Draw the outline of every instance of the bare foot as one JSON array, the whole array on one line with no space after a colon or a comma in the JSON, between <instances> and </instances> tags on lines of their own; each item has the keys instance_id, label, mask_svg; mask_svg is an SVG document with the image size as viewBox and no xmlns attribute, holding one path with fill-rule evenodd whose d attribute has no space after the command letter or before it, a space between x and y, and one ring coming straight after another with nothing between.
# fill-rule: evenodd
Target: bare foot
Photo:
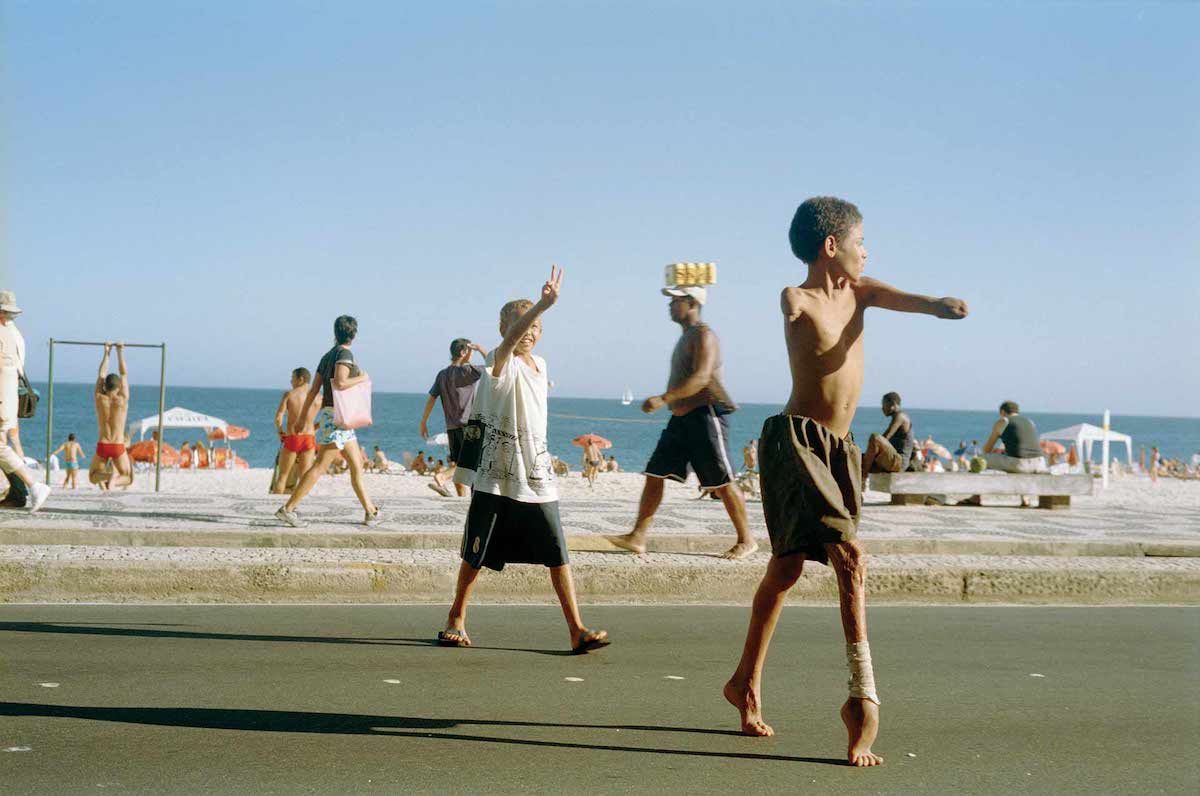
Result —
<instances>
[{"instance_id":1,"label":"bare foot","mask_svg":"<svg viewBox=\"0 0 1200 796\"><path fill-rule=\"evenodd\" d=\"M726 700L737 709L740 715L741 731L745 735L757 737L768 737L774 735L774 730L762 720L760 706L757 692L747 684L741 684L731 678L723 687L723 694Z\"/></svg>"},{"instance_id":2,"label":"bare foot","mask_svg":"<svg viewBox=\"0 0 1200 796\"><path fill-rule=\"evenodd\" d=\"M637 539L633 533L624 535L606 536L605 538L614 545L625 550L638 554L644 554L647 548L645 542Z\"/></svg>"},{"instance_id":3,"label":"bare foot","mask_svg":"<svg viewBox=\"0 0 1200 796\"><path fill-rule=\"evenodd\" d=\"M870 747L877 735L879 723L879 706L867 699L849 698L842 707L840 713L848 731L848 765L863 767L882 765L883 757L873 754Z\"/></svg>"},{"instance_id":4,"label":"bare foot","mask_svg":"<svg viewBox=\"0 0 1200 796\"><path fill-rule=\"evenodd\" d=\"M740 560L748 557L757 551L758 547L757 542L752 541L748 542L739 542L718 557L722 559L731 560Z\"/></svg>"}]
</instances>

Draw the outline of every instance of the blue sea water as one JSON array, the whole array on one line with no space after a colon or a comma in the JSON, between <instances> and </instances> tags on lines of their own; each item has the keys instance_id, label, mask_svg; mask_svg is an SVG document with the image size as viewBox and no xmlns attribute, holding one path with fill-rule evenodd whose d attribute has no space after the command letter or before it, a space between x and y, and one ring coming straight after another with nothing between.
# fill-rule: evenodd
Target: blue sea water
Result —
<instances>
[{"instance_id":1,"label":"blue sea water","mask_svg":"<svg viewBox=\"0 0 1200 796\"><path fill-rule=\"evenodd\" d=\"M640 399L624 407L616 397L610 400L550 397L550 449L577 469L581 452L570 440L585 433L595 432L613 441L613 453L626 471L642 469L668 419L665 410L649 417L640 413ZM166 407L182 406L250 429L248 440L231 443L235 451L253 467L271 467L279 447L272 420L283 390L167 386ZM437 459L445 457L446 448L429 448L420 438L418 426L426 395L422 393L377 393L373 398L374 425L358 433L365 446L379 445L391 459L399 460L403 451L425 450ZM1133 436L1135 460L1140 446L1157 445L1165 457L1187 459L1200 450L1200 418L1113 416L1111 428ZM907 408L919 439L929 434L952 450L960 440L983 442L996 416L995 411L966 411ZM90 384L55 383L53 443L56 448L73 431L90 454L97 439ZM731 447L735 466L740 466L742 445L759 435L763 420L780 410L781 405L745 404L729 417ZM47 385L36 384L43 397L35 418L21 421L21 438L27 455L42 459L45 452ZM130 423L157 413L158 386L134 385L131 391ZM1025 412L1042 432L1083 422L1101 425L1097 415ZM861 444L872 431L879 431L886 425L878 407L861 407L851 429ZM164 440L173 445L202 438L201 430L166 430ZM431 434L443 430L440 406L435 408L430 423ZM1124 456L1123 445L1113 451Z\"/></svg>"}]
</instances>

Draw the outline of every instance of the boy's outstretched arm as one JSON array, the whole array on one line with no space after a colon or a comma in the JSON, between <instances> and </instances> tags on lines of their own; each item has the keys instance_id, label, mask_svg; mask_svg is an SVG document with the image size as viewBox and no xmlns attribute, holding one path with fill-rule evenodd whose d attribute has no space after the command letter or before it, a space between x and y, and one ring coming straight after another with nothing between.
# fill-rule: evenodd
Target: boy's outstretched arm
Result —
<instances>
[{"instance_id":1,"label":"boy's outstretched arm","mask_svg":"<svg viewBox=\"0 0 1200 796\"><path fill-rule=\"evenodd\" d=\"M862 277L859 282L859 288L865 295L868 306L874 306L894 311L927 314L946 319L962 319L968 315L968 306L963 300L951 297L938 298L916 294L907 293L887 284L868 277Z\"/></svg>"},{"instance_id":2,"label":"boy's outstretched arm","mask_svg":"<svg viewBox=\"0 0 1200 796\"><path fill-rule=\"evenodd\" d=\"M493 376L499 377L503 370L517 343L539 317L556 302L560 292L563 273L563 269L552 266L550 278L543 286L539 300L526 312L517 319L508 330L503 340L494 351Z\"/></svg>"}]
</instances>

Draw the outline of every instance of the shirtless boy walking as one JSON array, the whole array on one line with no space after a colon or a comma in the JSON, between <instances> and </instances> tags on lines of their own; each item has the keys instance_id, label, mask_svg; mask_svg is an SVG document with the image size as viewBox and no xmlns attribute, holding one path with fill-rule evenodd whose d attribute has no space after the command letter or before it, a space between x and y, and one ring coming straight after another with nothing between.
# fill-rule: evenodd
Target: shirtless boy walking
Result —
<instances>
[{"instance_id":1,"label":"shirtless boy walking","mask_svg":"<svg viewBox=\"0 0 1200 796\"><path fill-rule=\"evenodd\" d=\"M314 400L306 417L302 411L308 394L311 375L307 368L299 367L291 372L291 389L283 394L275 416L275 424L282 446L279 455L277 477L272 493L283 494L290 492L287 485L291 482L292 468L298 464L298 473L302 475L312 466L316 450L314 422L319 407ZM284 426L285 414L287 419Z\"/></svg>"},{"instance_id":2,"label":"shirtless boy walking","mask_svg":"<svg viewBox=\"0 0 1200 796\"><path fill-rule=\"evenodd\" d=\"M756 593L741 661L724 688L724 696L739 712L744 734L769 737L774 731L761 718L761 678L767 650L788 590L798 581L806 558L833 566L836 575L850 674L849 696L839 712L849 734L847 760L854 766L875 766L883 761L870 750L879 727L879 699L876 692L866 629L865 548L856 538L861 502L861 454L849 431L862 386L864 313L868 306L958 320L967 316L967 305L957 298L936 298L906 293L862 275L867 255L863 240L862 217L855 205L833 197L815 197L799 205L788 234L794 254L808 265L808 277L800 286L784 288L781 301L793 387L784 413L766 419L758 446L764 511L772 546L772 557Z\"/></svg>"},{"instance_id":3,"label":"shirtless boy walking","mask_svg":"<svg viewBox=\"0 0 1200 796\"><path fill-rule=\"evenodd\" d=\"M124 357L124 343L116 343L119 375L108 373L109 356L114 344L106 341L94 393L94 399L98 425L99 440L89 467L89 481L106 491L116 486L126 487L133 483L133 470L125 445L125 431L130 395L127 369ZM112 461L111 472L107 465Z\"/></svg>"},{"instance_id":4,"label":"shirtless boy walking","mask_svg":"<svg viewBox=\"0 0 1200 796\"><path fill-rule=\"evenodd\" d=\"M65 474L62 488L69 486L73 489L77 489L77 476L80 460L83 456L83 451L74 433L70 433L66 442L53 451L52 456L62 452L64 456L64 466Z\"/></svg>"}]
</instances>

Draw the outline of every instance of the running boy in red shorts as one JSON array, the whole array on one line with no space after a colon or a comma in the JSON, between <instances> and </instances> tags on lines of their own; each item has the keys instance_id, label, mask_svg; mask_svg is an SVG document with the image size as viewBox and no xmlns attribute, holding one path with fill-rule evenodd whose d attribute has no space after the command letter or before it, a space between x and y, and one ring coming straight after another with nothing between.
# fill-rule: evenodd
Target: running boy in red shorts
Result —
<instances>
[{"instance_id":1,"label":"running boy in red shorts","mask_svg":"<svg viewBox=\"0 0 1200 796\"><path fill-rule=\"evenodd\" d=\"M849 696L840 711L849 735L847 759L852 766L874 766L883 762L870 748L878 732L879 708L866 630L865 549L856 538L861 502L861 453L849 432L862 386L864 312L870 307L956 319L967 317L967 305L959 299L908 294L863 275L866 259L861 214L853 204L833 197L815 197L799 205L788 234L794 254L808 265L807 279L800 285L783 289L781 303L793 389L784 413L766 419L758 446L763 507L773 555L756 593L741 661L724 688L725 698L739 710L743 733L765 737L774 734L761 715L761 680L767 649L789 588L799 579L806 558L832 566L836 574L850 676Z\"/></svg>"}]
</instances>

